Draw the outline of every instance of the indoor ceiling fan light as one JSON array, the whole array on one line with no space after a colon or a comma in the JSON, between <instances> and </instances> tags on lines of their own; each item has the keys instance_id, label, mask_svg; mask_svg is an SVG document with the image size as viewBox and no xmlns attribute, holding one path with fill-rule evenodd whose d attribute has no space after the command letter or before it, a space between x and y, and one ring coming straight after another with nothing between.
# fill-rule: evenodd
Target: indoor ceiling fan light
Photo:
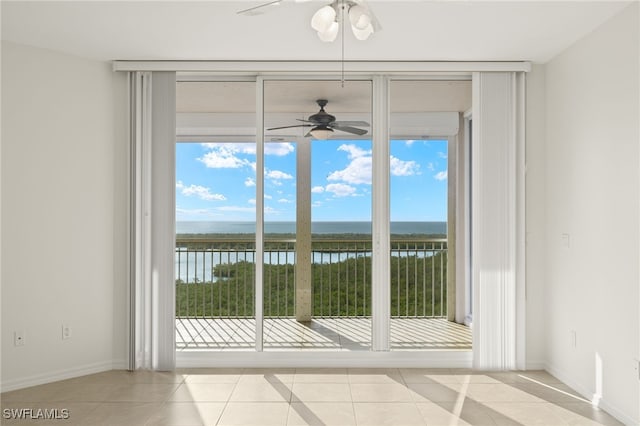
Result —
<instances>
[{"instance_id":1,"label":"indoor ceiling fan light","mask_svg":"<svg viewBox=\"0 0 640 426\"><path fill-rule=\"evenodd\" d=\"M317 126L310 130L309 134L310 133L312 137L318 140L325 140L329 138L332 134L333 130L325 126L321 125L322 126Z\"/></svg>"},{"instance_id":2,"label":"indoor ceiling fan light","mask_svg":"<svg viewBox=\"0 0 640 426\"><path fill-rule=\"evenodd\" d=\"M318 36L322 41L327 42L333 42L337 37L339 30L339 25L338 23L334 21L328 28L328 29L322 32L318 31Z\"/></svg>"},{"instance_id":3,"label":"indoor ceiling fan light","mask_svg":"<svg viewBox=\"0 0 640 426\"><path fill-rule=\"evenodd\" d=\"M336 14L336 10L330 5L326 5L319 9L313 16L311 20L311 24L312 28L319 32L323 32L327 31L332 24L335 23Z\"/></svg>"},{"instance_id":4,"label":"indoor ceiling fan light","mask_svg":"<svg viewBox=\"0 0 640 426\"><path fill-rule=\"evenodd\" d=\"M357 39L362 41L367 40L370 35L374 32L373 26L370 23L366 28L361 30L356 28L355 26L352 26L352 31L354 35Z\"/></svg>"},{"instance_id":5,"label":"indoor ceiling fan light","mask_svg":"<svg viewBox=\"0 0 640 426\"><path fill-rule=\"evenodd\" d=\"M359 5L355 5L350 8L348 13L350 22L353 27L359 30L365 30L371 23L371 18L366 10L363 6Z\"/></svg>"}]
</instances>

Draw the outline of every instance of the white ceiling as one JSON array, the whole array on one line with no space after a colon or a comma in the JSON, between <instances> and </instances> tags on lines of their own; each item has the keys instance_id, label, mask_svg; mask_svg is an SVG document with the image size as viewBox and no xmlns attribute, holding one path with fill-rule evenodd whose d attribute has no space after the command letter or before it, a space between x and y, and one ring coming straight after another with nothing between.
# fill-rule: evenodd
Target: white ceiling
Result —
<instances>
[{"instance_id":1,"label":"white ceiling","mask_svg":"<svg viewBox=\"0 0 640 426\"><path fill-rule=\"evenodd\" d=\"M326 112L336 116L338 121L353 120L371 122L372 98L372 86L370 81L346 81L344 87L337 81L302 81L273 80L264 82L264 128L297 125L293 128L273 130L266 133L270 138L303 137L310 129L299 127L299 119L305 119L318 112L319 106L314 102L318 99L327 99ZM177 129L179 139L193 141L195 137L213 138L220 137L227 139L231 136L241 139L255 134L256 120L256 84L249 82L201 82L178 82L176 93ZM465 111L471 108L471 81L457 80L417 81L402 80L390 82L390 132L394 137L403 136L410 137L447 136L458 133L458 112ZM369 125L354 125L367 130Z\"/></svg>"},{"instance_id":2,"label":"white ceiling","mask_svg":"<svg viewBox=\"0 0 640 426\"><path fill-rule=\"evenodd\" d=\"M340 42L322 43L308 24L314 11L330 0L299 3L289 0L265 14L251 17L236 15L237 10L259 4L259 1L68 1L2 1L2 40L56 50L80 56L102 60L333 60L341 58ZM370 4L384 29L362 43L347 32L345 39L345 58L352 60L470 60L497 61L528 60L544 63L631 3L614 1L505 1L489 2L477 0L455 1L408 1L370 0Z\"/></svg>"},{"instance_id":3,"label":"white ceiling","mask_svg":"<svg viewBox=\"0 0 640 426\"><path fill-rule=\"evenodd\" d=\"M297 113L309 115L317 112L319 108L315 101L319 99L329 100L326 110L331 113L348 112L371 113L371 83L364 81L346 81L343 88L339 81L266 81L264 91L265 113ZM394 113L415 112L462 112L471 108L471 81L415 81L397 80L390 83L390 111ZM181 113L218 113L255 112L256 83L246 82L179 82L177 86L176 101L176 112Z\"/></svg>"}]
</instances>

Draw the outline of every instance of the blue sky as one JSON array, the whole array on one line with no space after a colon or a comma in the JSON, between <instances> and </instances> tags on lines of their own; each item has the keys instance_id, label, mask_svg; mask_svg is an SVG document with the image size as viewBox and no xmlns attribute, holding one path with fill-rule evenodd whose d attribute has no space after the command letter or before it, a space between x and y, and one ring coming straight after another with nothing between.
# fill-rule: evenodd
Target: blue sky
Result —
<instances>
[{"instance_id":1,"label":"blue sky","mask_svg":"<svg viewBox=\"0 0 640 426\"><path fill-rule=\"evenodd\" d=\"M255 143L178 143L176 149L176 216L178 221L255 221L256 188L255 183ZM369 221L371 217L371 140L327 140L312 142L312 221ZM391 221L446 221L447 209L447 142L438 140L391 141ZM296 201L296 161L295 143L280 142L265 144L265 221L294 221Z\"/></svg>"}]
</instances>

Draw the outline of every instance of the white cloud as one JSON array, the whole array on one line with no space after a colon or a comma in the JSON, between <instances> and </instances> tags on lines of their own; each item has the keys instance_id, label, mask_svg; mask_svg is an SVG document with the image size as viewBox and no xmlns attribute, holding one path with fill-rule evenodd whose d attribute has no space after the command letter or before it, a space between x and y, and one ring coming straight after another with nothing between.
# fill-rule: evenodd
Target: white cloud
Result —
<instances>
[{"instance_id":1,"label":"white cloud","mask_svg":"<svg viewBox=\"0 0 640 426\"><path fill-rule=\"evenodd\" d=\"M438 157L445 159L449 158L448 157L446 153L442 152L439 152L437 153Z\"/></svg>"},{"instance_id":2,"label":"white cloud","mask_svg":"<svg viewBox=\"0 0 640 426\"><path fill-rule=\"evenodd\" d=\"M272 179L278 180L287 179L291 179L294 177L293 176L284 172L277 170L265 170L265 177Z\"/></svg>"},{"instance_id":3,"label":"white cloud","mask_svg":"<svg viewBox=\"0 0 640 426\"><path fill-rule=\"evenodd\" d=\"M292 203L292 201L284 198L280 199L277 201L280 203Z\"/></svg>"},{"instance_id":4,"label":"white cloud","mask_svg":"<svg viewBox=\"0 0 640 426\"><path fill-rule=\"evenodd\" d=\"M295 149L292 143L283 142L281 143L265 143L264 147L264 151L265 155L285 156L295 151Z\"/></svg>"},{"instance_id":5,"label":"white cloud","mask_svg":"<svg viewBox=\"0 0 640 426\"><path fill-rule=\"evenodd\" d=\"M248 160L237 157L233 152L223 149L207 152L203 157L196 159L204 163L207 168L239 168L245 166L250 166L251 164Z\"/></svg>"},{"instance_id":6,"label":"white cloud","mask_svg":"<svg viewBox=\"0 0 640 426\"><path fill-rule=\"evenodd\" d=\"M411 146L417 141L414 140L407 140L406 139L405 144L410 147Z\"/></svg>"},{"instance_id":7,"label":"white cloud","mask_svg":"<svg viewBox=\"0 0 640 426\"><path fill-rule=\"evenodd\" d=\"M335 171L329 174L326 180L333 181L342 181L351 184L371 184L372 174L372 162L371 151L364 150L354 145L345 145L340 146L337 150L346 151L352 161L345 169ZM412 160L408 161L404 161L392 156L390 158L390 171L393 176L409 176L419 174L420 167L418 163Z\"/></svg>"},{"instance_id":8,"label":"white cloud","mask_svg":"<svg viewBox=\"0 0 640 426\"><path fill-rule=\"evenodd\" d=\"M240 153L250 155L256 155L256 143L230 143L224 142L222 143L206 143L200 144L204 147L211 150L223 150L235 154ZM295 147L292 143L286 142L273 143L269 142L264 144L264 151L265 155L285 156L295 151Z\"/></svg>"},{"instance_id":9,"label":"white cloud","mask_svg":"<svg viewBox=\"0 0 640 426\"><path fill-rule=\"evenodd\" d=\"M311 189L312 194L313 193L320 193L324 192L324 187L320 186L316 186Z\"/></svg>"},{"instance_id":10,"label":"white cloud","mask_svg":"<svg viewBox=\"0 0 640 426\"><path fill-rule=\"evenodd\" d=\"M248 203L254 205L256 204L256 200L254 199L250 199L249 198Z\"/></svg>"},{"instance_id":11,"label":"white cloud","mask_svg":"<svg viewBox=\"0 0 640 426\"><path fill-rule=\"evenodd\" d=\"M434 178L439 181L443 181L447 179L448 175L448 173L445 169L445 171L438 172L435 176L434 174Z\"/></svg>"},{"instance_id":12,"label":"white cloud","mask_svg":"<svg viewBox=\"0 0 640 426\"><path fill-rule=\"evenodd\" d=\"M340 183L336 183L334 184L330 184L326 186L325 190L328 192L333 193L335 197L342 197L354 195L356 189L352 186Z\"/></svg>"},{"instance_id":13,"label":"white cloud","mask_svg":"<svg viewBox=\"0 0 640 426\"><path fill-rule=\"evenodd\" d=\"M345 169L332 172L327 178L330 181L343 181L350 184L371 184L372 174L372 158L369 156L355 157Z\"/></svg>"},{"instance_id":14,"label":"white cloud","mask_svg":"<svg viewBox=\"0 0 640 426\"><path fill-rule=\"evenodd\" d=\"M274 197L270 196L272 195L264 194L264 198L267 199L271 199Z\"/></svg>"},{"instance_id":15,"label":"white cloud","mask_svg":"<svg viewBox=\"0 0 640 426\"><path fill-rule=\"evenodd\" d=\"M256 185L255 180L253 178L249 177L247 177L244 182L244 185L248 187L252 187Z\"/></svg>"},{"instance_id":16,"label":"white cloud","mask_svg":"<svg viewBox=\"0 0 640 426\"><path fill-rule=\"evenodd\" d=\"M396 176L409 176L414 175L419 173L419 164L412 160L408 161L404 161L397 158L391 155L390 160L390 171L391 175Z\"/></svg>"},{"instance_id":17,"label":"white cloud","mask_svg":"<svg viewBox=\"0 0 640 426\"><path fill-rule=\"evenodd\" d=\"M433 162L429 162L427 165L427 169L431 171L435 171L435 166Z\"/></svg>"},{"instance_id":18,"label":"white cloud","mask_svg":"<svg viewBox=\"0 0 640 426\"><path fill-rule=\"evenodd\" d=\"M317 202L313 202L312 205L314 207L320 207L323 203L320 201L315 201Z\"/></svg>"},{"instance_id":19,"label":"white cloud","mask_svg":"<svg viewBox=\"0 0 640 426\"><path fill-rule=\"evenodd\" d=\"M220 143L204 143L200 145L211 150L218 150L233 153L251 154L255 155L256 151L255 143L231 143L224 142Z\"/></svg>"},{"instance_id":20,"label":"white cloud","mask_svg":"<svg viewBox=\"0 0 640 426\"><path fill-rule=\"evenodd\" d=\"M239 154L255 156L256 149L254 143L205 143L200 145L209 150L198 160L202 162L209 168L238 168L253 165L248 159L239 157Z\"/></svg>"},{"instance_id":21,"label":"white cloud","mask_svg":"<svg viewBox=\"0 0 640 426\"><path fill-rule=\"evenodd\" d=\"M344 144L339 146L338 151L347 151L349 159L353 159L357 158L372 155L370 150L366 151L355 145L351 144Z\"/></svg>"},{"instance_id":22,"label":"white cloud","mask_svg":"<svg viewBox=\"0 0 640 426\"><path fill-rule=\"evenodd\" d=\"M222 194L211 193L209 188L203 186L197 185L191 185L187 187L181 181L177 181L176 188L181 190L181 193L186 196L196 196L201 199L207 201L223 201L227 198Z\"/></svg>"}]
</instances>

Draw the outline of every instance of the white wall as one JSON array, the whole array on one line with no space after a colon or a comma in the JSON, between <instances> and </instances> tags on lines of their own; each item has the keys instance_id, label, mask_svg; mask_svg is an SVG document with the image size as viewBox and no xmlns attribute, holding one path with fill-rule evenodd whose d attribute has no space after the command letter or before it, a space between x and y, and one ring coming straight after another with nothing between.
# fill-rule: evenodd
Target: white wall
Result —
<instances>
[{"instance_id":1,"label":"white wall","mask_svg":"<svg viewBox=\"0 0 640 426\"><path fill-rule=\"evenodd\" d=\"M127 156L126 121L126 76L112 72L108 63L88 60L39 49L3 42L2 47L2 294L2 386L4 390L94 371L122 367L126 356L125 325L126 237L127 200L126 191ZM25 346L14 347L13 337L16 330L26 332ZM72 328L72 338L62 341L61 327L64 322Z\"/></svg>"},{"instance_id":2,"label":"white wall","mask_svg":"<svg viewBox=\"0 0 640 426\"><path fill-rule=\"evenodd\" d=\"M528 369L542 369L545 365L545 274L546 241L544 200L546 179L545 154L545 71L544 65L533 65L531 71L526 76L526 221L526 363Z\"/></svg>"},{"instance_id":3,"label":"white wall","mask_svg":"<svg viewBox=\"0 0 640 426\"><path fill-rule=\"evenodd\" d=\"M638 4L636 2L545 65L546 145L541 151L546 163L546 195L538 194L545 207L546 237L546 262L528 267L544 268L546 276L546 295L541 318L545 318L546 364L551 372L590 398L601 393L603 407L629 424L638 424L640 401L638 374L634 369L633 358L639 358L640 320L638 261L640 257L639 208L640 180L639 147L639 57ZM576 346L572 344L571 331L576 331ZM568 235L568 248L562 235Z\"/></svg>"}]
</instances>

